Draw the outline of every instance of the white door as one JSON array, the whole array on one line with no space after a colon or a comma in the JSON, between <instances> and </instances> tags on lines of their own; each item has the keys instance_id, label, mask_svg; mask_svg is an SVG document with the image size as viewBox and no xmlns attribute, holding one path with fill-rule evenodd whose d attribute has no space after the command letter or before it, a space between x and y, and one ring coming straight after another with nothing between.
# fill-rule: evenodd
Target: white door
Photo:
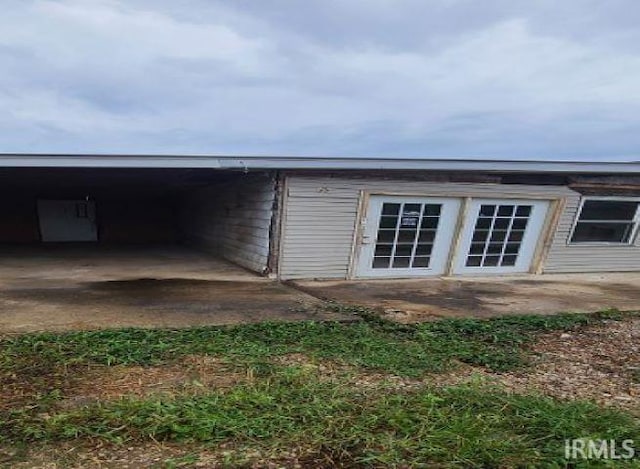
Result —
<instances>
[{"instance_id":1,"label":"white door","mask_svg":"<svg viewBox=\"0 0 640 469\"><path fill-rule=\"evenodd\" d=\"M38 211L42 241L47 242L97 241L97 232L95 210L95 203L92 201L78 200L38 200Z\"/></svg>"},{"instance_id":2,"label":"white door","mask_svg":"<svg viewBox=\"0 0 640 469\"><path fill-rule=\"evenodd\" d=\"M460 199L420 197L385 196L370 196L356 272L357 277L398 277L439 275L445 272L460 203Z\"/></svg>"},{"instance_id":3,"label":"white door","mask_svg":"<svg viewBox=\"0 0 640 469\"><path fill-rule=\"evenodd\" d=\"M454 274L481 274L526 272L530 270L532 261L544 224L549 205L549 201L490 199L473 199L470 203L454 265Z\"/></svg>"}]
</instances>

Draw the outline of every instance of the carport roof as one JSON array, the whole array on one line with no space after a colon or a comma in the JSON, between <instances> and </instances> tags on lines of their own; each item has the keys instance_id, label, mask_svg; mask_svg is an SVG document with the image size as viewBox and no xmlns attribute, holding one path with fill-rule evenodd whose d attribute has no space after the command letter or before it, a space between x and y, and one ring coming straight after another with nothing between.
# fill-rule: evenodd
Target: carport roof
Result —
<instances>
[{"instance_id":1,"label":"carport roof","mask_svg":"<svg viewBox=\"0 0 640 469\"><path fill-rule=\"evenodd\" d=\"M587 161L480 159L412 158L336 157L266 156L167 155L84 154L32 154L6 153L0 155L0 167L68 168L193 168L229 170L263 170L267 169L300 170L412 170L457 171L511 172L640 174L640 161L611 161L607 162Z\"/></svg>"}]
</instances>

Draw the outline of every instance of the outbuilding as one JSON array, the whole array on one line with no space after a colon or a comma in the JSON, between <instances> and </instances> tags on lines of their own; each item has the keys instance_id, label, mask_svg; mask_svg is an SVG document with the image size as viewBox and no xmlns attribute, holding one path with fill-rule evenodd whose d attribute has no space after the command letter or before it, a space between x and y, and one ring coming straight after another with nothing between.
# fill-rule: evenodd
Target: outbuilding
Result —
<instances>
[{"instance_id":1,"label":"outbuilding","mask_svg":"<svg viewBox=\"0 0 640 469\"><path fill-rule=\"evenodd\" d=\"M7 245L82 243L96 246L142 246L155 243L184 244L217 255L253 271L283 279L322 278L407 278L411 277L640 271L640 162L583 162L375 158L231 157L209 156L2 154L0 158L0 243Z\"/></svg>"}]
</instances>

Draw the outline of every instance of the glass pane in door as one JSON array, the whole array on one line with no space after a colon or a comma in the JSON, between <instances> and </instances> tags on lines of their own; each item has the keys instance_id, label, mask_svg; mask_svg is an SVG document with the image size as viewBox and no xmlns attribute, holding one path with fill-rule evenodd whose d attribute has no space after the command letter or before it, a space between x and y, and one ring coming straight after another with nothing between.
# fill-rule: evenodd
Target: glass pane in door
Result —
<instances>
[{"instance_id":1,"label":"glass pane in door","mask_svg":"<svg viewBox=\"0 0 640 469\"><path fill-rule=\"evenodd\" d=\"M524 204L482 204L480 206L466 260L465 267L510 267L515 265L521 249L522 242L532 211L532 206Z\"/></svg>"},{"instance_id":2,"label":"glass pane in door","mask_svg":"<svg viewBox=\"0 0 640 469\"><path fill-rule=\"evenodd\" d=\"M377 231L374 254L371 266L374 269L390 269L429 268L433 246L441 215L441 204L427 203L384 202Z\"/></svg>"}]
</instances>

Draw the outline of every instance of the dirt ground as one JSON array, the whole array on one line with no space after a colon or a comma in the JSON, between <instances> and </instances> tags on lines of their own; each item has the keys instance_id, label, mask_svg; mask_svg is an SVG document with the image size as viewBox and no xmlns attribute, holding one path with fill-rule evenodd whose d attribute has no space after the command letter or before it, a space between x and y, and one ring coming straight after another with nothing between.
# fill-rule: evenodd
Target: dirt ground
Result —
<instances>
[{"instance_id":1,"label":"dirt ground","mask_svg":"<svg viewBox=\"0 0 640 469\"><path fill-rule=\"evenodd\" d=\"M618 273L614 274L582 274L506 277L444 278L405 280L327 281L300 281L292 282L300 289L318 297L346 304L367 306L384 313L388 318L402 322L417 322L442 317L488 317L509 314L552 314L560 312L589 312L611 308L623 310L640 310L640 273Z\"/></svg>"},{"instance_id":2,"label":"dirt ground","mask_svg":"<svg viewBox=\"0 0 640 469\"><path fill-rule=\"evenodd\" d=\"M39 330L53 331L118 327L185 327L203 325L245 323L271 320L346 319L346 315L326 311L321 301L300 291L252 273L230 263L200 252L177 246L141 247L125 247L47 246L47 247L0 248L0 332L25 332Z\"/></svg>"},{"instance_id":3,"label":"dirt ground","mask_svg":"<svg viewBox=\"0 0 640 469\"><path fill-rule=\"evenodd\" d=\"M640 416L640 318L623 321L611 321L605 324L583 329L572 333L553 332L540 336L530 349L538 357L531 369L496 375L498 382L515 392L526 392L532 390L561 399L578 399L591 400L606 406L622 408L631 411Z\"/></svg>"}]
</instances>

